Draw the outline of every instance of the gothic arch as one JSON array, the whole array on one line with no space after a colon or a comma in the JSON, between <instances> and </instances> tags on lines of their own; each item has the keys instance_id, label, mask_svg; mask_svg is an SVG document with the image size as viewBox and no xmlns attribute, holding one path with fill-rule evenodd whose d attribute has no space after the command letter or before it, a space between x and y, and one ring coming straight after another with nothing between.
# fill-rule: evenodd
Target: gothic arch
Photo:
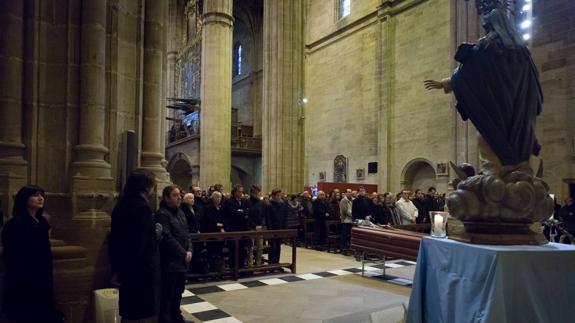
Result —
<instances>
[{"instance_id":1,"label":"gothic arch","mask_svg":"<svg viewBox=\"0 0 575 323\"><path fill-rule=\"evenodd\" d=\"M182 189L187 190L193 181L193 169L190 157L186 154L182 152L178 152L170 159L167 166L167 170L170 175L170 180L175 184L181 187Z\"/></svg>"},{"instance_id":2,"label":"gothic arch","mask_svg":"<svg viewBox=\"0 0 575 323\"><path fill-rule=\"evenodd\" d=\"M419 189L426 191L430 186L437 186L436 173L435 168L433 162L424 158L415 158L407 163L404 167L402 171L401 178L401 184L403 189L408 189L412 190Z\"/></svg>"}]
</instances>

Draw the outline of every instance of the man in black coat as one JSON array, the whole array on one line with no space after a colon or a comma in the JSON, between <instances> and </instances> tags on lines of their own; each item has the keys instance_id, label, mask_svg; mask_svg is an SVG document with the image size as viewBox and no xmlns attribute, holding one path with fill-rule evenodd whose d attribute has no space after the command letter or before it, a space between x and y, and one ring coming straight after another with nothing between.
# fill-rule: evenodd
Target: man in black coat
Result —
<instances>
[{"instance_id":1,"label":"man in black coat","mask_svg":"<svg viewBox=\"0 0 575 323\"><path fill-rule=\"evenodd\" d=\"M261 187L258 185L253 185L250 190L250 196L248 200L249 205L248 206L248 213L247 224L249 229L256 229L259 227L263 226L265 220L264 215L263 205L261 199Z\"/></svg>"},{"instance_id":2,"label":"man in black coat","mask_svg":"<svg viewBox=\"0 0 575 323\"><path fill-rule=\"evenodd\" d=\"M418 211L418 215L416 219L417 224L418 223L430 223L428 211L427 207L428 203L427 199L425 195L420 189L416 189L415 193L415 197L412 201L416 207Z\"/></svg>"},{"instance_id":3,"label":"man in black coat","mask_svg":"<svg viewBox=\"0 0 575 323\"><path fill-rule=\"evenodd\" d=\"M316 199L313 203L314 224L314 228L315 240L316 246L324 245L326 238L326 218L330 216L327 210L327 205L326 195L324 191L319 191Z\"/></svg>"},{"instance_id":4,"label":"man in black coat","mask_svg":"<svg viewBox=\"0 0 575 323\"><path fill-rule=\"evenodd\" d=\"M162 273L162 283L159 322L164 323L185 322L180 310L181 295L184 291L185 285L185 276L192 258L192 248L187 220L183 212L180 208L181 200L181 196L180 189L175 185L169 185L162 190L162 201L160 204L160 209L156 212L155 219L162 227L162 240L160 246L161 263Z\"/></svg>"},{"instance_id":5,"label":"man in black coat","mask_svg":"<svg viewBox=\"0 0 575 323\"><path fill-rule=\"evenodd\" d=\"M267 229L270 230L276 230L287 229L287 206L283 198L282 190L277 188L272 191L271 201L268 209L266 221ZM270 248L269 255L269 264L275 264L279 263L281 252L281 238L276 238L272 239L269 239Z\"/></svg>"},{"instance_id":6,"label":"man in black coat","mask_svg":"<svg viewBox=\"0 0 575 323\"><path fill-rule=\"evenodd\" d=\"M161 238L161 230L154 222L152 209L149 207L147 198L155 185L154 174L143 170L136 170L130 174L121 196L112 213L111 230L109 244L109 251L114 283L119 285L119 313L125 320L143 320L155 317L159 314L160 288L160 259L158 245Z\"/></svg>"},{"instance_id":7,"label":"man in black coat","mask_svg":"<svg viewBox=\"0 0 575 323\"><path fill-rule=\"evenodd\" d=\"M261 199L261 187L258 185L253 185L250 189L250 196L248 200L248 218L247 222L249 230L262 230L264 222L265 207ZM263 250L263 238L259 237L253 239L248 245L247 262L248 266L256 265L257 266L261 265ZM255 252L255 258L253 257Z\"/></svg>"},{"instance_id":8,"label":"man in black coat","mask_svg":"<svg viewBox=\"0 0 575 323\"><path fill-rule=\"evenodd\" d=\"M365 188L361 187L360 186L357 198L354 199L352 203L352 216L353 220L362 219L370 220L372 215L371 214L371 203L370 199L366 196L366 192Z\"/></svg>"},{"instance_id":9,"label":"man in black coat","mask_svg":"<svg viewBox=\"0 0 575 323\"><path fill-rule=\"evenodd\" d=\"M439 196L435 187L429 187L428 192L426 198L426 211L444 211L443 207L442 202Z\"/></svg>"},{"instance_id":10,"label":"man in black coat","mask_svg":"<svg viewBox=\"0 0 575 323\"><path fill-rule=\"evenodd\" d=\"M225 200L223 206L224 222L228 232L247 231L248 229L248 204L246 200L242 199L243 193L243 186L237 183L232 190L232 195L229 199ZM240 240L238 248L239 252L238 262L240 267L245 267L245 262L246 254L247 240ZM229 264L231 269L235 264L235 258L234 245L228 242L230 253Z\"/></svg>"}]
</instances>

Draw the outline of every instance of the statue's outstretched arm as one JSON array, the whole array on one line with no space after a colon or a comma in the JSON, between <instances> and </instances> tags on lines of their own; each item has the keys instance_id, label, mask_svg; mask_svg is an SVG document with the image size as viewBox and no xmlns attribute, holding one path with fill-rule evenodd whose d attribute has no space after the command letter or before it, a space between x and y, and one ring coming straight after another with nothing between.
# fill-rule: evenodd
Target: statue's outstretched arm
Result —
<instances>
[{"instance_id":1,"label":"statue's outstretched arm","mask_svg":"<svg viewBox=\"0 0 575 323\"><path fill-rule=\"evenodd\" d=\"M443 89L445 93L449 93L453 91L452 90L450 83L450 78L445 78L440 81L432 80L426 80L424 81L424 85L427 90L442 89Z\"/></svg>"}]
</instances>

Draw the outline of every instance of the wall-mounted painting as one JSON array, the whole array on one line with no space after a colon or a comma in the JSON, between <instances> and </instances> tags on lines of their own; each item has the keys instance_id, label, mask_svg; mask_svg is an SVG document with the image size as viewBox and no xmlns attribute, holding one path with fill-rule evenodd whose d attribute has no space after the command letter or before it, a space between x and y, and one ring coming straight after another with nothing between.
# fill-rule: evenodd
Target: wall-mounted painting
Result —
<instances>
[{"instance_id":1,"label":"wall-mounted painting","mask_svg":"<svg viewBox=\"0 0 575 323\"><path fill-rule=\"evenodd\" d=\"M436 171L438 176L447 176L449 175L449 171L448 164L446 163L437 163L437 166Z\"/></svg>"},{"instance_id":2,"label":"wall-mounted painting","mask_svg":"<svg viewBox=\"0 0 575 323\"><path fill-rule=\"evenodd\" d=\"M365 169L361 168L362 169L356 169L356 179L359 180L365 180Z\"/></svg>"},{"instance_id":3,"label":"wall-mounted painting","mask_svg":"<svg viewBox=\"0 0 575 323\"><path fill-rule=\"evenodd\" d=\"M339 155L335 157L334 162L334 182L347 182L347 159L344 155Z\"/></svg>"}]
</instances>

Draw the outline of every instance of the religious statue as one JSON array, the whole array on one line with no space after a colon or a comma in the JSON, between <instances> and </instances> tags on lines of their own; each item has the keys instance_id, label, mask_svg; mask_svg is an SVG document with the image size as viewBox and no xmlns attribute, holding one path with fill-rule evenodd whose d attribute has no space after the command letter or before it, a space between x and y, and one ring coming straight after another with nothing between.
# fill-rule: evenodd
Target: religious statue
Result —
<instances>
[{"instance_id":1,"label":"religious statue","mask_svg":"<svg viewBox=\"0 0 575 323\"><path fill-rule=\"evenodd\" d=\"M471 176L455 168L459 178L456 188L446 199L450 214L464 222L466 234L464 241L481 243L540 244L546 240L528 228L531 223L546 220L553 212L553 201L549 195L549 186L541 179L542 161L538 163L539 170L536 177L532 165L541 148L535 134L535 120L542 110L543 97L537 71L525 42L521 38L509 16L507 0L476 0L476 6L484 21L485 35L475 44L461 44L454 57L460 64L450 77L440 81L424 80L425 89L443 89L445 93L453 92L457 101L456 108L463 120L470 120L479 132L478 141L481 165L480 174ZM503 234L504 238L494 240L489 234Z\"/></svg>"}]
</instances>

